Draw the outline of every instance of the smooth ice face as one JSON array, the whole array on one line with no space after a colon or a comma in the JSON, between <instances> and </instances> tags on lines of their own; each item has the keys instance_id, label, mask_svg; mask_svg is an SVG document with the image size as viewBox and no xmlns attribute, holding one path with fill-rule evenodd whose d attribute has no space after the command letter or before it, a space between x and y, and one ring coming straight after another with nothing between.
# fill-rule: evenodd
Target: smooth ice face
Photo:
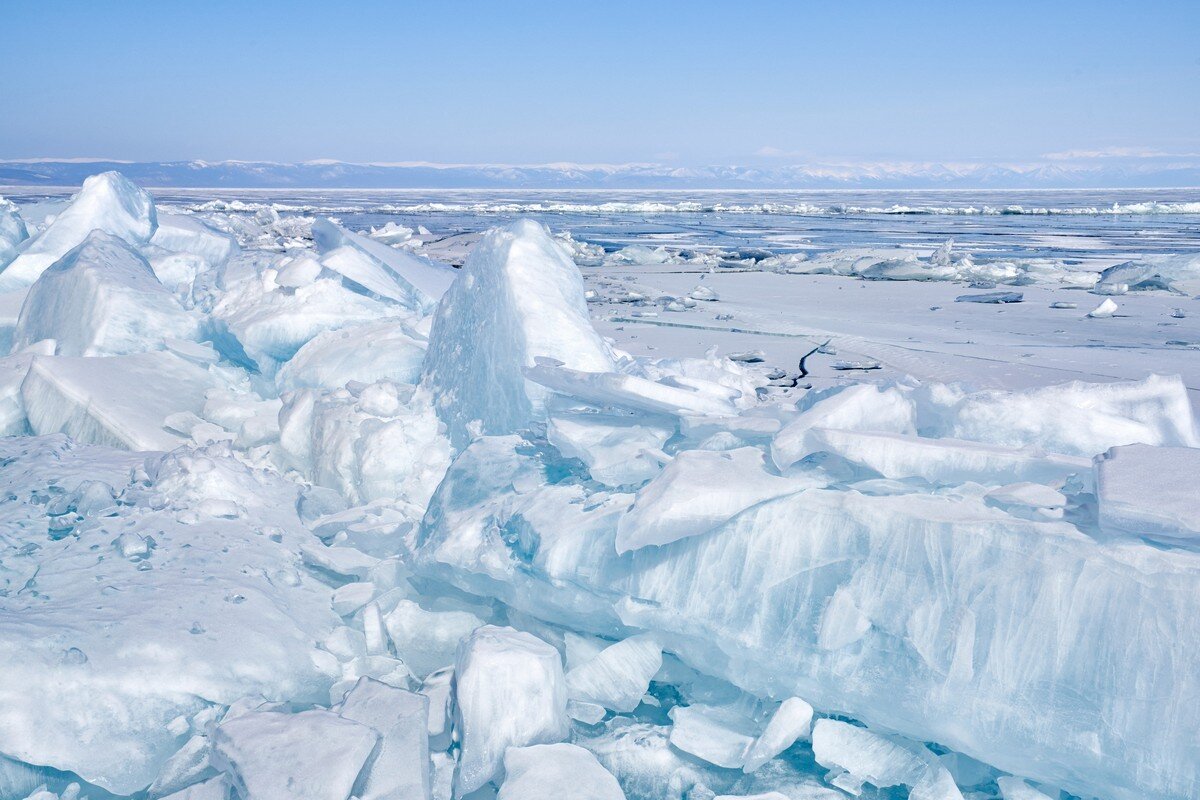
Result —
<instances>
[{"instance_id":1,"label":"smooth ice face","mask_svg":"<svg viewBox=\"0 0 1200 800\"><path fill-rule=\"evenodd\" d=\"M101 231L95 231L81 244L43 272L28 292L14 335L14 350L19 350L45 338L57 341L56 354L66 356L111 356L160 349L164 338L193 340L199 332L199 320L184 310L158 280L148 263L124 241Z\"/></svg>"},{"instance_id":2,"label":"smooth ice face","mask_svg":"<svg viewBox=\"0 0 1200 800\"><path fill-rule=\"evenodd\" d=\"M636 708L645 694L651 681L662 665L662 651L652 635L638 635L609 646L584 663L570 670L566 675L568 695L571 700L593 704L620 712L630 712Z\"/></svg>"},{"instance_id":3,"label":"smooth ice face","mask_svg":"<svg viewBox=\"0 0 1200 800\"><path fill-rule=\"evenodd\" d=\"M329 606L330 590L300 570L301 546L315 539L295 515L295 485L260 470L252 470L222 450L155 456L69 443L64 436L0 441L0 486L15 499L0 511L0 661L6 665L0 692L0 752L33 763L70 771L119 795L146 788L182 742L171 720L250 695L312 702L326 696L331 657L315 648L337 622Z\"/></svg>"},{"instance_id":4,"label":"smooth ice face","mask_svg":"<svg viewBox=\"0 0 1200 800\"><path fill-rule=\"evenodd\" d=\"M750 720L730 709L696 704L689 706L677 706L671 709L670 714L673 724L670 734L670 741L673 746L700 759L722 768L737 769L744 767L746 753L754 742L756 733Z\"/></svg>"},{"instance_id":5,"label":"smooth ice face","mask_svg":"<svg viewBox=\"0 0 1200 800\"><path fill-rule=\"evenodd\" d=\"M844 722L830 719L818 720L813 732L813 751L818 763L831 770L830 782L853 794L858 794L865 782L880 788L902 785L910 788L909 800L962 800L962 795L949 773L933 753L921 745L879 735Z\"/></svg>"},{"instance_id":6,"label":"smooth ice face","mask_svg":"<svg viewBox=\"0 0 1200 800\"><path fill-rule=\"evenodd\" d=\"M593 755L583 748L572 744L561 743L508 748L504 757L505 778L496 800L600 800L625 800L625 796L615 778L603 768Z\"/></svg>"},{"instance_id":7,"label":"smooth ice face","mask_svg":"<svg viewBox=\"0 0 1200 800\"><path fill-rule=\"evenodd\" d=\"M806 485L765 472L765 455L758 448L747 447L721 452L695 450L682 452L664 468L661 474L639 491L630 511L619 520L616 541L617 553L623 553L652 545L660 546L688 537L702 535L749 507L768 499L801 490Z\"/></svg>"},{"instance_id":8,"label":"smooth ice face","mask_svg":"<svg viewBox=\"0 0 1200 800\"><path fill-rule=\"evenodd\" d=\"M45 270L69 251L83 242L93 230L98 229L136 245L148 242L157 229L157 214L151 196L114 171L87 178L69 206L42 232L22 247L20 252L0 273L0 292L11 291L32 284Z\"/></svg>"},{"instance_id":9,"label":"smooth ice face","mask_svg":"<svg viewBox=\"0 0 1200 800\"><path fill-rule=\"evenodd\" d=\"M1200 473L1200 449L1194 448L1129 445L1111 449L1096 459L1097 493L1100 527L1113 534L1143 537L1165 542L1193 544L1200 540L1200 505L1195 492Z\"/></svg>"},{"instance_id":10,"label":"smooth ice face","mask_svg":"<svg viewBox=\"0 0 1200 800\"><path fill-rule=\"evenodd\" d=\"M339 389L351 381L367 384L382 380L398 383L415 384L419 379L427 344L416 336L409 326L401 319L387 319L320 333L302 346L277 374L276 383L280 393L302 388Z\"/></svg>"},{"instance_id":11,"label":"smooth ice face","mask_svg":"<svg viewBox=\"0 0 1200 800\"><path fill-rule=\"evenodd\" d=\"M819 448L810 439L814 430L829 429L844 431L867 431L909 434L916 432L916 412L913 401L898 387L878 387L868 384L860 384L844 388L811 404L795 419L783 427L774 437L771 444L771 456L776 466L784 471Z\"/></svg>"},{"instance_id":12,"label":"smooth ice face","mask_svg":"<svg viewBox=\"0 0 1200 800\"><path fill-rule=\"evenodd\" d=\"M567 692L559 654L553 647L527 633L489 625L476 630L460 647L455 668L455 724L462 747L455 784L455 797L462 797L482 787L499 774L507 748L558 742L566 738L569 728L569 720L566 713Z\"/></svg>"},{"instance_id":13,"label":"smooth ice face","mask_svg":"<svg viewBox=\"0 0 1200 800\"><path fill-rule=\"evenodd\" d=\"M362 800L429 800L431 795L429 741L426 728L429 711L429 698L424 695L406 691L369 678L361 678L347 695L338 710L339 716L368 726L379 734L380 740L356 794Z\"/></svg>"},{"instance_id":14,"label":"smooth ice face","mask_svg":"<svg viewBox=\"0 0 1200 800\"><path fill-rule=\"evenodd\" d=\"M389 637L396 651L417 675L423 677L443 667L454 664L458 643L486 623L469 611L451 610L441 611L424 609L413 601L402 599L385 615L384 622Z\"/></svg>"},{"instance_id":15,"label":"smooth ice face","mask_svg":"<svg viewBox=\"0 0 1200 800\"><path fill-rule=\"evenodd\" d=\"M341 275L356 286L376 296L396 302L423 314L431 312L458 275L450 267L349 231L326 218L319 218L312 224L312 234L322 254L321 262L323 266Z\"/></svg>"},{"instance_id":16,"label":"smooth ice face","mask_svg":"<svg viewBox=\"0 0 1200 800\"><path fill-rule=\"evenodd\" d=\"M470 440L469 428L477 420L483 434L499 434L518 431L542 416L546 389L527 380L523 371L545 357L576 370L605 373L615 369L611 350L593 328L587 312L582 279L578 269L543 226L528 220L488 233L470 254L459 278L446 293L434 317L423 377L435 396L439 414L447 424L452 441L460 448Z\"/></svg>"},{"instance_id":17,"label":"smooth ice face","mask_svg":"<svg viewBox=\"0 0 1200 800\"><path fill-rule=\"evenodd\" d=\"M166 350L107 358L80 358L35 356L21 387L22 400L31 430L37 434L65 433L82 442L139 450L169 450L183 443L184 436L163 426L168 417L182 412L197 415L204 411L207 392L226 385L221 376ZM130 392L129 387L139 387L137 392Z\"/></svg>"},{"instance_id":18,"label":"smooth ice face","mask_svg":"<svg viewBox=\"0 0 1200 800\"><path fill-rule=\"evenodd\" d=\"M1044 453L1030 448L1013 448L945 438L933 439L890 433L814 429L809 432L806 443L816 451L835 454L861 468L891 479L919 478L932 485L974 482L990 485L1027 481L1060 484L1072 476L1081 476L1090 481L1091 462L1085 458Z\"/></svg>"},{"instance_id":19,"label":"smooth ice face","mask_svg":"<svg viewBox=\"0 0 1200 800\"><path fill-rule=\"evenodd\" d=\"M240 796L258 800L294 800L299 796L311 800L347 800L364 764L379 740L379 735L370 727L322 709L290 714L270 711L250 712L224 722L215 731L212 761L230 774Z\"/></svg>"}]
</instances>

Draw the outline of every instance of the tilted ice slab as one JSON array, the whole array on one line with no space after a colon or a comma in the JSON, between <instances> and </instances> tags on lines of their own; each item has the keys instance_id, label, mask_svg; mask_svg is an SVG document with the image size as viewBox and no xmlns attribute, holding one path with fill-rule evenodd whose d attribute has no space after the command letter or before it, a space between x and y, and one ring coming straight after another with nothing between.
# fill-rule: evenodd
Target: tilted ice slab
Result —
<instances>
[{"instance_id":1,"label":"tilted ice slab","mask_svg":"<svg viewBox=\"0 0 1200 800\"><path fill-rule=\"evenodd\" d=\"M326 218L319 218L312 224L312 234L322 254L321 264L376 296L394 301L421 313L431 312L458 275L452 268L404 250L398 250L378 241L349 231Z\"/></svg>"},{"instance_id":2,"label":"tilted ice slab","mask_svg":"<svg viewBox=\"0 0 1200 800\"><path fill-rule=\"evenodd\" d=\"M172 295L161 284L145 259L121 239L101 231L94 231L85 241L43 272L30 289L22 309L14 335L14 349L21 349L43 339L54 339L57 343L57 354L67 356L99 356L118 355L160 349L164 338L194 339L199 331L198 320L183 309Z\"/></svg>"},{"instance_id":3,"label":"tilted ice slab","mask_svg":"<svg viewBox=\"0 0 1200 800\"><path fill-rule=\"evenodd\" d=\"M604 373L615 369L611 350L590 324L580 272L543 226L531 221L521 221L504 228L490 231L470 254L457 281L448 289L434 317L423 379L433 392L440 412L457 447L469 441L468 429L476 420L484 433L497 434L520 430L542 415L546 388L527 379L523 369L534 366L538 358L549 358L572 369Z\"/></svg>"},{"instance_id":4,"label":"tilted ice slab","mask_svg":"<svg viewBox=\"0 0 1200 800\"><path fill-rule=\"evenodd\" d=\"M157 215L151 196L114 171L87 178L69 206L42 232L22 247L21 251L0 273L0 292L10 291L32 284L43 271L84 240L96 228L133 244L148 243L157 228Z\"/></svg>"},{"instance_id":5,"label":"tilted ice slab","mask_svg":"<svg viewBox=\"0 0 1200 800\"><path fill-rule=\"evenodd\" d=\"M910 788L909 800L962 800L962 795L949 772L931 751L921 745L885 737L839 720L823 719L818 721L813 732L813 748L817 763L831 769L830 782L852 794L860 794L864 782L882 788L902 785Z\"/></svg>"},{"instance_id":6,"label":"tilted ice slab","mask_svg":"<svg viewBox=\"0 0 1200 800\"><path fill-rule=\"evenodd\" d=\"M203 368L167 350L104 358L35 356L22 384L21 395L30 427L35 434L65 433L82 442L139 450L169 450L182 443L183 437L163 427L167 416L181 412L201 413L204 409L206 391L225 385L225 381L211 370Z\"/></svg>"},{"instance_id":7,"label":"tilted ice slab","mask_svg":"<svg viewBox=\"0 0 1200 800\"><path fill-rule=\"evenodd\" d=\"M337 622L329 607L329 590L301 569L300 547L314 539L295 516L296 486L247 467L220 449L148 456L70 443L63 436L0 440L0 486L13 500L0 508L0 570L7 590L0 594L0 663L5 664L5 679L0 685L0 753L27 762L76 772L86 780L121 795L146 787L183 741L171 720L250 695L309 703L326 696L332 657L315 648Z\"/></svg>"}]
</instances>

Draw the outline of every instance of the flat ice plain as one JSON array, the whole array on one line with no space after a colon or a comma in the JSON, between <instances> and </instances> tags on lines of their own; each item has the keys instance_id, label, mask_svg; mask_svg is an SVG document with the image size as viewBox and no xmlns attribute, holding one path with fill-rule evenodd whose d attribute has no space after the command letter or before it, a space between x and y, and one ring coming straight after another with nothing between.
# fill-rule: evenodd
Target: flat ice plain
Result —
<instances>
[{"instance_id":1,"label":"flat ice plain","mask_svg":"<svg viewBox=\"0 0 1200 800\"><path fill-rule=\"evenodd\" d=\"M1178 800L1200 796L1200 426L1200 200L1194 192L848 192L772 193L146 191L109 172L70 190L6 189L0 208L0 531L0 798L344 799L652 800L898 798Z\"/></svg>"}]
</instances>

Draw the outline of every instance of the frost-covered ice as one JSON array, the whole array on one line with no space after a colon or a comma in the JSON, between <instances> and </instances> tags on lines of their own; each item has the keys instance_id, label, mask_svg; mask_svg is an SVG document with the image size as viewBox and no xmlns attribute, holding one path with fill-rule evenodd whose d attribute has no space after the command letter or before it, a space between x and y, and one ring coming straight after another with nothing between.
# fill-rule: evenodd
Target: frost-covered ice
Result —
<instances>
[{"instance_id":1,"label":"frost-covered ice","mask_svg":"<svg viewBox=\"0 0 1200 800\"><path fill-rule=\"evenodd\" d=\"M92 178L75 198L0 206L0 444L0 798L96 798L408 800L646 800L912 798L919 800L1031 800L1052 797L1187 800L1200 794L1200 526L1193 499L1200 440L1192 402L1200 392L1200 317L1188 313L1195 259L1152 253L1153 233L1131 237L1102 258L1000 253L958 239L915 247L882 235L817 248L796 207L560 207L561 220L641 213L638 227L556 231L522 220L484 232L437 215L517 213L520 209L393 206L387 220L348 203L156 202L117 174ZM1179 208L969 209L810 206L826 223L859 214L992 218L1050 240L1086 216L1174 218ZM759 244L705 245L702 225L653 234L658 214L792 220ZM1119 307L1105 318L1084 315L1104 303Z\"/></svg>"}]
</instances>

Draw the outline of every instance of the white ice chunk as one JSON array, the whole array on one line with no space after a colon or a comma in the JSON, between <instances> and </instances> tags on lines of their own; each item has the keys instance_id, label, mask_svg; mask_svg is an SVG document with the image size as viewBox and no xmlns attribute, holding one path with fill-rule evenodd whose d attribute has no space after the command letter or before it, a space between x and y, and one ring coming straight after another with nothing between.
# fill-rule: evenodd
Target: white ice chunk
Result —
<instances>
[{"instance_id":1,"label":"white ice chunk","mask_svg":"<svg viewBox=\"0 0 1200 800\"><path fill-rule=\"evenodd\" d=\"M858 431L871 431L910 434L916 432L915 410L912 400L896 386L883 388L868 384L856 384L818 400L780 430L771 443L771 456L778 469L785 470L815 450L808 440L811 430L819 428Z\"/></svg>"},{"instance_id":2,"label":"white ice chunk","mask_svg":"<svg viewBox=\"0 0 1200 800\"><path fill-rule=\"evenodd\" d=\"M1087 317L1094 318L1102 318L1114 316L1118 309L1118 305L1110 298L1107 298L1097 306L1097 307L1087 314Z\"/></svg>"},{"instance_id":3,"label":"white ice chunk","mask_svg":"<svg viewBox=\"0 0 1200 800\"><path fill-rule=\"evenodd\" d=\"M652 635L644 634L628 638L606 648L587 662L570 670L566 675L568 695L572 700L595 704L620 712L630 712L636 708L647 691L650 681L662 666L662 650Z\"/></svg>"},{"instance_id":4,"label":"white ice chunk","mask_svg":"<svg viewBox=\"0 0 1200 800\"><path fill-rule=\"evenodd\" d=\"M504 756L505 778L496 800L612 800L625 800L625 796L614 776L605 770L591 753L581 747L571 744L561 743L508 748Z\"/></svg>"},{"instance_id":5,"label":"white ice chunk","mask_svg":"<svg viewBox=\"0 0 1200 800\"><path fill-rule=\"evenodd\" d=\"M1018 392L988 391L964 394L945 386L928 386L922 406L928 406L929 422L922 425L922 435L946 436L1013 447L1036 447L1049 452L1092 457L1114 446L1137 443L1200 448L1200 434L1193 416L1187 388L1179 377L1152 375L1142 381L1099 384L1075 382Z\"/></svg>"},{"instance_id":6,"label":"white ice chunk","mask_svg":"<svg viewBox=\"0 0 1200 800\"><path fill-rule=\"evenodd\" d=\"M612 351L590 324L580 272L541 224L523 220L503 229L491 230L475 248L464 265L461 276L446 293L434 318L424 375L457 447L469 441L468 425L478 419L484 433L495 434L520 430L543 415L544 387L527 380L523 370L544 356L573 369L602 373L614 369Z\"/></svg>"},{"instance_id":7,"label":"white ice chunk","mask_svg":"<svg viewBox=\"0 0 1200 800\"><path fill-rule=\"evenodd\" d=\"M426 610L413 601L402 598L385 617L384 622L389 637L396 651L411 668L416 675L423 677L441 668L454 663L459 642L485 623L473 613L455 610L437 611Z\"/></svg>"},{"instance_id":8,"label":"white ice chunk","mask_svg":"<svg viewBox=\"0 0 1200 800\"><path fill-rule=\"evenodd\" d=\"M1099 522L1102 528L1110 533L1145 537L1163 541L1197 543L1200 539L1200 500L1197 496L1197 488L1200 484L1200 448L1160 447L1145 445L1129 445L1111 449L1096 459Z\"/></svg>"},{"instance_id":9,"label":"white ice chunk","mask_svg":"<svg viewBox=\"0 0 1200 800\"><path fill-rule=\"evenodd\" d=\"M1051 796L1031 786L1020 778L1008 776L998 778L996 782L1001 794L1002 800L1052 800Z\"/></svg>"},{"instance_id":10,"label":"white ice chunk","mask_svg":"<svg viewBox=\"0 0 1200 800\"><path fill-rule=\"evenodd\" d=\"M98 229L136 245L149 242L157 227L157 214L151 196L114 171L88 177L67 208L42 232L22 247L21 251L0 273L0 292L6 292L32 284L42 272L86 239L92 231Z\"/></svg>"},{"instance_id":11,"label":"white ice chunk","mask_svg":"<svg viewBox=\"0 0 1200 800\"><path fill-rule=\"evenodd\" d=\"M223 265L238 249L237 243L232 236L212 228L193 216L174 214L158 214L158 226L150 240L151 244L168 251L193 255L199 258L206 268L214 268Z\"/></svg>"},{"instance_id":12,"label":"white ice chunk","mask_svg":"<svg viewBox=\"0 0 1200 800\"><path fill-rule=\"evenodd\" d=\"M361 800L429 800L431 792L430 754L427 727L430 700L427 696L403 690L369 678L362 678L346 696L338 712L341 717L370 726L380 735L380 741L365 776L355 794Z\"/></svg>"},{"instance_id":13,"label":"white ice chunk","mask_svg":"<svg viewBox=\"0 0 1200 800\"><path fill-rule=\"evenodd\" d=\"M753 772L790 747L798 740L809 738L813 714L813 707L801 698L792 697L783 701L773 714L766 727L747 751L743 768L745 772Z\"/></svg>"},{"instance_id":14,"label":"white ice chunk","mask_svg":"<svg viewBox=\"0 0 1200 800\"><path fill-rule=\"evenodd\" d=\"M1091 468L1090 460L1082 457L1042 453L1030 448L1012 448L954 439L934 439L891 433L813 429L806 438L807 444L817 452L833 453L890 479L920 478L931 484L958 484L970 481L993 485L1025 481L1045 483L1060 483L1072 475L1089 476Z\"/></svg>"},{"instance_id":15,"label":"white ice chunk","mask_svg":"<svg viewBox=\"0 0 1200 800\"><path fill-rule=\"evenodd\" d=\"M37 434L65 433L83 442L139 450L169 450L183 442L183 438L163 427L166 417L179 412L200 413L204 407L206 391L221 384L212 373L166 350L105 358L36 356L20 389L31 429Z\"/></svg>"},{"instance_id":16,"label":"white ice chunk","mask_svg":"<svg viewBox=\"0 0 1200 800\"><path fill-rule=\"evenodd\" d=\"M52 266L45 270L29 290L14 335L14 349L21 349L43 339L56 339L58 356L95 356L120 355L162 348L163 338L193 339L198 335L198 323L159 282L148 263L123 240L97 230Z\"/></svg>"},{"instance_id":17,"label":"white ice chunk","mask_svg":"<svg viewBox=\"0 0 1200 800\"><path fill-rule=\"evenodd\" d=\"M425 343L416 338L400 319L385 319L321 333L306 343L279 371L276 382L280 393L306 387L337 389L352 381L369 384L381 380L403 383L417 383L425 354Z\"/></svg>"},{"instance_id":18,"label":"white ice chunk","mask_svg":"<svg viewBox=\"0 0 1200 800\"><path fill-rule=\"evenodd\" d=\"M670 735L670 742L674 747L719 767L734 769L743 767L747 752L754 743L756 731L751 720L729 708L699 704L687 706L675 706L669 713L673 723Z\"/></svg>"},{"instance_id":19,"label":"white ice chunk","mask_svg":"<svg viewBox=\"0 0 1200 800\"><path fill-rule=\"evenodd\" d=\"M760 449L747 447L721 452L695 450L682 452L663 469L662 473L640 490L630 511L619 520L616 539L617 553L623 553L652 545L661 546L684 538L702 535L748 508L769 499L801 490L804 485L792 480L772 475L765 470L765 457Z\"/></svg>"},{"instance_id":20,"label":"white ice chunk","mask_svg":"<svg viewBox=\"0 0 1200 800\"><path fill-rule=\"evenodd\" d=\"M319 218L312 224L312 235L323 255L322 264L372 293L400 303L423 313L431 312L458 275L452 268L404 250L399 250L367 237L351 232L326 218Z\"/></svg>"},{"instance_id":21,"label":"white ice chunk","mask_svg":"<svg viewBox=\"0 0 1200 800\"><path fill-rule=\"evenodd\" d=\"M566 712L567 693L559 653L551 646L527 633L489 625L479 628L460 645L455 670L455 727L461 743L461 752L455 786L456 797L461 797L480 788L495 777L501 768L505 750L510 747L554 743L566 738L569 728Z\"/></svg>"},{"instance_id":22,"label":"white ice chunk","mask_svg":"<svg viewBox=\"0 0 1200 800\"><path fill-rule=\"evenodd\" d=\"M838 720L820 719L813 730L813 749L817 763L831 770L828 780L834 785L852 794L859 794L865 782L880 788L902 785L910 787L909 800L962 800L962 795L948 771L931 751L923 746L897 738L884 736Z\"/></svg>"},{"instance_id":23,"label":"white ice chunk","mask_svg":"<svg viewBox=\"0 0 1200 800\"><path fill-rule=\"evenodd\" d=\"M525 376L544 387L564 395L601 407L611 407L650 414L685 415L731 415L737 412L735 401L742 393L712 382L654 381L639 376L607 371L600 372L582 371L544 361L523 371Z\"/></svg>"},{"instance_id":24,"label":"white ice chunk","mask_svg":"<svg viewBox=\"0 0 1200 800\"><path fill-rule=\"evenodd\" d=\"M372 728L328 711L318 709L291 714L268 711L247 713L224 722L217 728L213 742L212 763L229 773L240 796L257 800L347 800L364 765L380 737Z\"/></svg>"},{"instance_id":25,"label":"white ice chunk","mask_svg":"<svg viewBox=\"0 0 1200 800\"><path fill-rule=\"evenodd\" d=\"M582 459L594 480L609 486L634 485L644 483L660 471L659 461L649 453L658 452L674 432L674 427L656 423L652 419L622 415L565 411L552 413L547 423L547 438L565 457Z\"/></svg>"}]
</instances>

